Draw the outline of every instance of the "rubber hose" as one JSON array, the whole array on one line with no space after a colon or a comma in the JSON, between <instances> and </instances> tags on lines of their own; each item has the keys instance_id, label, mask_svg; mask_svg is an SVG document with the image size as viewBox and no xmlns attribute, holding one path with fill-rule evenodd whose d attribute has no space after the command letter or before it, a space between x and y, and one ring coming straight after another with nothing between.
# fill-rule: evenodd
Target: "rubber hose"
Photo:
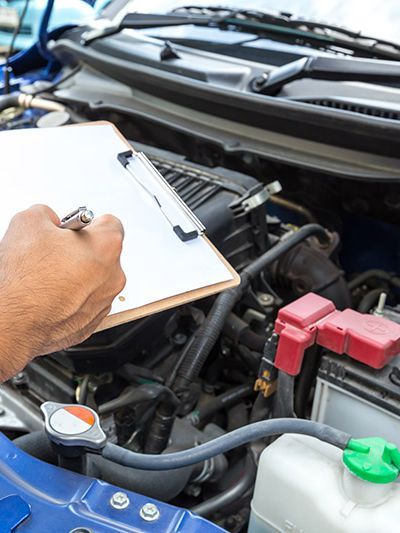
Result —
<instances>
[{"instance_id":1,"label":"rubber hose","mask_svg":"<svg viewBox=\"0 0 400 533\"><path fill-rule=\"evenodd\" d=\"M263 271L267 267L273 263L298 244L314 234L325 240L329 239L323 227L317 224L308 224L283 239L245 268L241 274L241 281L238 287L232 288L220 294L216 299L207 317L196 333L193 341L177 373L174 390L188 387L198 376L205 362L221 333L228 316L237 302L248 288L250 281Z\"/></svg>"},{"instance_id":2,"label":"rubber hose","mask_svg":"<svg viewBox=\"0 0 400 533\"><path fill-rule=\"evenodd\" d=\"M129 468L114 463L98 455L90 455L88 461L89 470L87 474L94 477L99 478L109 483L125 489L139 493L148 497L164 501L170 501L181 493L187 484L193 472L193 468L189 467L173 471L156 471L152 472Z\"/></svg>"},{"instance_id":3,"label":"rubber hose","mask_svg":"<svg viewBox=\"0 0 400 533\"><path fill-rule=\"evenodd\" d=\"M362 299L358 306L357 311L361 313L368 313L374 306L378 301L381 294L382 293L388 294L388 291L381 288L376 288L368 292Z\"/></svg>"},{"instance_id":4,"label":"rubber hose","mask_svg":"<svg viewBox=\"0 0 400 533\"><path fill-rule=\"evenodd\" d=\"M189 467L171 472L166 471L162 472L151 472L128 468L121 466L102 457L102 456L89 454L87 475L97 477L107 482L123 488L137 492L152 498L169 501L181 493L188 482L192 474L193 468ZM58 459L45 432L43 431L36 431L17 438L12 441L16 446L33 457L54 465L58 465Z\"/></svg>"},{"instance_id":5,"label":"rubber hose","mask_svg":"<svg viewBox=\"0 0 400 533\"><path fill-rule=\"evenodd\" d=\"M348 282L348 289L353 290L366 282L371 279L376 278L387 282L397 288L400 288L400 278L394 274L378 269L371 269L360 274Z\"/></svg>"},{"instance_id":6,"label":"rubber hose","mask_svg":"<svg viewBox=\"0 0 400 533\"><path fill-rule=\"evenodd\" d=\"M308 292L313 292L333 301L337 309L342 310L352 306L351 295L347 284L344 278L343 273L323 251L307 245L306 243L302 243L287 254L274 266L275 276L278 280L283 279L285 283L289 282L295 293L299 296Z\"/></svg>"},{"instance_id":7,"label":"rubber hose","mask_svg":"<svg viewBox=\"0 0 400 533\"><path fill-rule=\"evenodd\" d=\"M108 442L101 452L105 458L122 465L143 470L171 470L184 467L202 462L241 446L262 438L279 435L286 433L291 433L308 435L343 449L346 447L351 437L346 433L324 424L302 419L272 419L250 424L193 448L173 453L169 453L155 456L151 455L136 453Z\"/></svg>"},{"instance_id":8,"label":"rubber hose","mask_svg":"<svg viewBox=\"0 0 400 533\"><path fill-rule=\"evenodd\" d=\"M49 440L45 432L41 430L38 430L24 435L13 440L12 443L22 450L30 455L50 464L57 465L58 463L57 455L53 449Z\"/></svg>"},{"instance_id":9,"label":"rubber hose","mask_svg":"<svg viewBox=\"0 0 400 533\"><path fill-rule=\"evenodd\" d=\"M246 384L244 385L240 385L212 399L198 409L188 415L189 418L195 426L200 426L216 413L223 409L228 409L254 393L254 384Z\"/></svg>"},{"instance_id":10,"label":"rubber hose","mask_svg":"<svg viewBox=\"0 0 400 533\"><path fill-rule=\"evenodd\" d=\"M251 330L249 324L234 313L230 313L224 325L223 333L236 344L243 344L251 350L258 352L262 352L264 348L267 338L266 336L258 334Z\"/></svg>"},{"instance_id":11,"label":"rubber hose","mask_svg":"<svg viewBox=\"0 0 400 533\"><path fill-rule=\"evenodd\" d=\"M176 411L179 404L179 401L170 389L163 385L156 383L144 384L137 387L128 387L122 392L120 396L99 406L98 413L102 415L111 413L118 409L129 406L133 406L146 401L156 400L156 399L164 402L171 407L171 410Z\"/></svg>"},{"instance_id":12,"label":"rubber hose","mask_svg":"<svg viewBox=\"0 0 400 533\"><path fill-rule=\"evenodd\" d=\"M18 107L19 105L18 99L19 93L12 93L14 94L9 94L0 96L0 112L11 107Z\"/></svg>"},{"instance_id":13,"label":"rubber hose","mask_svg":"<svg viewBox=\"0 0 400 533\"><path fill-rule=\"evenodd\" d=\"M212 399L203 406L189 414L188 417L195 426L200 426L202 425L217 412L223 409L228 409L254 393L254 384L247 384L245 385L241 385L219 395Z\"/></svg>"},{"instance_id":14,"label":"rubber hose","mask_svg":"<svg viewBox=\"0 0 400 533\"><path fill-rule=\"evenodd\" d=\"M253 458L248 454L244 465L242 474L238 481L226 490L215 496L191 508L190 511L204 517L208 517L215 512L223 509L229 505L237 501L253 486L257 470Z\"/></svg>"}]
</instances>

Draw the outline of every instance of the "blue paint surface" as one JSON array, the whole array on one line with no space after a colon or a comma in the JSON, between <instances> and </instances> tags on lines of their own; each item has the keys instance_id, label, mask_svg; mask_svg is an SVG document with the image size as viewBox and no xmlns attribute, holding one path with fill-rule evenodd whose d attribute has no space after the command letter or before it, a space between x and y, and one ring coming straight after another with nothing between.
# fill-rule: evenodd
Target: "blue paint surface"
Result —
<instances>
[{"instance_id":1,"label":"blue paint surface","mask_svg":"<svg viewBox=\"0 0 400 533\"><path fill-rule=\"evenodd\" d=\"M129 508L122 510L114 510L109 501L118 488L104 482L73 473L35 459L14 446L4 435L0 434L0 533L13 532L13 526L10 521L14 521L16 533L37 533L52 532L67 533L76 528L87 528L95 533L118 532L143 533L153 532L162 533L224 533L221 528L185 510L124 490L130 500ZM160 520L149 524L140 518L139 511L146 502L156 503L160 511ZM13 511L10 516L10 502Z\"/></svg>"}]
</instances>

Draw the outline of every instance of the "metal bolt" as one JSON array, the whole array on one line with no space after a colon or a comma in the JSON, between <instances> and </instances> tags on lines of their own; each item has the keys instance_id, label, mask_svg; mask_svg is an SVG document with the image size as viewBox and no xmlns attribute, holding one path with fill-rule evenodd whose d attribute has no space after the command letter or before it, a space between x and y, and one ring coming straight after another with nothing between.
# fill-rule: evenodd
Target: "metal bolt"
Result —
<instances>
[{"instance_id":1,"label":"metal bolt","mask_svg":"<svg viewBox=\"0 0 400 533\"><path fill-rule=\"evenodd\" d=\"M151 503L145 503L140 510L140 517L144 520L148 522L152 522L158 520L160 516L160 512L158 508L155 504Z\"/></svg>"},{"instance_id":2,"label":"metal bolt","mask_svg":"<svg viewBox=\"0 0 400 533\"><path fill-rule=\"evenodd\" d=\"M264 306L269 306L273 305L274 301L274 297L271 294L263 293L264 294L260 294L258 298L260 303Z\"/></svg>"},{"instance_id":3,"label":"metal bolt","mask_svg":"<svg viewBox=\"0 0 400 533\"><path fill-rule=\"evenodd\" d=\"M384 292L383 291L380 295L377 307L376 306L374 313L372 313L376 316L384 316L385 305L386 303L387 298L387 294Z\"/></svg>"},{"instance_id":4,"label":"metal bolt","mask_svg":"<svg viewBox=\"0 0 400 533\"><path fill-rule=\"evenodd\" d=\"M13 384L17 385L17 386L22 384L25 382L26 378L25 374L24 372L20 372L12 378L12 380Z\"/></svg>"},{"instance_id":5,"label":"metal bolt","mask_svg":"<svg viewBox=\"0 0 400 533\"><path fill-rule=\"evenodd\" d=\"M85 527L77 527L79 528L75 528L68 533L94 533L93 530Z\"/></svg>"},{"instance_id":6,"label":"metal bolt","mask_svg":"<svg viewBox=\"0 0 400 533\"><path fill-rule=\"evenodd\" d=\"M110 504L114 509L121 510L125 509L129 506L130 502L129 498L127 494L123 492L118 492L114 493L110 500Z\"/></svg>"},{"instance_id":7,"label":"metal bolt","mask_svg":"<svg viewBox=\"0 0 400 533\"><path fill-rule=\"evenodd\" d=\"M187 339L187 336L184 334L179 332L175 334L173 338L174 343L178 346L182 346L186 343Z\"/></svg>"}]
</instances>

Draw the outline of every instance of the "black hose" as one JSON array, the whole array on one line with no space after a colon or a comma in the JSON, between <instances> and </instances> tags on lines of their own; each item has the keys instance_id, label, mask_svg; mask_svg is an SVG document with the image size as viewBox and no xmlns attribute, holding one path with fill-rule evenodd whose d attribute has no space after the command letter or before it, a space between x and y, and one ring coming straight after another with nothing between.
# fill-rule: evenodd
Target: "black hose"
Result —
<instances>
[{"instance_id":1,"label":"black hose","mask_svg":"<svg viewBox=\"0 0 400 533\"><path fill-rule=\"evenodd\" d=\"M257 469L254 461L250 454L248 454L242 471L242 475L237 482L227 489L219 494L195 506L190 509L192 512L204 517L208 517L217 511L221 511L226 507L236 502L253 486Z\"/></svg>"},{"instance_id":2,"label":"black hose","mask_svg":"<svg viewBox=\"0 0 400 533\"><path fill-rule=\"evenodd\" d=\"M193 471L192 467L172 471L154 472L144 471L125 467L114 463L98 455L87 454L87 475L98 478L122 488L140 493L149 497L165 501L169 501L181 493L191 477ZM45 432L40 430L24 435L13 440L13 444L28 454L41 460L54 465L58 465L58 458Z\"/></svg>"},{"instance_id":3,"label":"black hose","mask_svg":"<svg viewBox=\"0 0 400 533\"><path fill-rule=\"evenodd\" d=\"M57 455L52 447L48 437L43 430L39 430L27 434L17 438L12 441L14 445L30 455L50 464L57 465L58 461Z\"/></svg>"},{"instance_id":4,"label":"black hose","mask_svg":"<svg viewBox=\"0 0 400 533\"><path fill-rule=\"evenodd\" d=\"M343 275L343 271L339 269L329 257L322 250L309 246L305 243L301 243L283 257L274 267L274 276L278 281L282 280L286 284L289 282L295 294L300 295L309 292L314 292L334 302L337 309L342 310L351 307L352 302L350 291Z\"/></svg>"},{"instance_id":5,"label":"black hose","mask_svg":"<svg viewBox=\"0 0 400 533\"><path fill-rule=\"evenodd\" d=\"M149 497L164 501L170 501L181 493L189 481L193 471L193 467L189 467L172 471L156 471L152 472L129 468L114 463L98 455L89 455L87 475L101 479L109 483L125 489L136 492Z\"/></svg>"},{"instance_id":6,"label":"black hose","mask_svg":"<svg viewBox=\"0 0 400 533\"><path fill-rule=\"evenodd\" d=\"M368 313L374 306L378 302L379 298L382 293L388 294L388 291L381 288L377 288L370 291L363 297L358 306L357 310L361 313Z\"/></svg>"},{"instance_id":7,"label":"black hose","mask_svg":"<svg viewBox=\"0 0 400 533\"><path fill-rule=\"evenodd\" d=\"M11 107L17 107L19 106L19 102L18 97L19 97L19 93L11 93L13 94L8 94L0 96L0 112Z\"/></svg>"},{"instance_id":8,"label":"black hose","mask_svg":"<svg viewBox=\"0 0 400 533\"><path fill-rule=\"evenodd\" d=\"M287 419L272 419L248 425L191 449L159 455L151 455L136 453L108 442L101 452L104 457L116 463L132 468L138 468L142 470L173 470L202 462L241 446L262 438L290 433L309 435L343 449L346 447L351 437L346 433L326 425L308 420L291 418Z\"/></svg>"},{"instance_id":9,"label":"black hose","mask_svg":"<svg viewBox=\"0 0 400 533\"><path fill-rule=\"evenodd\" d=\"M323 227L317 224L307 224L294 233L287 236L241 271L241 282L238 287L229 289L218 296L204 322L197 331L191 344L177 372L177 377L173 388L177 391L187 388L198 376L206 360L214 346L224 327L225 322L237 302L249 287L250 281L258 275L265 269L302 241L313 235L316 235L327 241L329 238Z\"/></svg>"},{"instance_id":10,"label":"black hose","mask_svg":"<svg viewBox=\"0 0 400 533\"><path fill-rule=\"evenodd\" d=\"M146 401L158 400L171 406L171 411L175 411L179 405L179 401L171 390L167 387L157 383L150 384L144 384L137 387L128 387L122 392L120 396L99 406L98 411L99 415L103 415L111 413L118 409L129 406L131 407Z\"/></svg>"},{"instance_id":11,"label":"black hose","mask_svg":"<svg viewBox=\"0 0 400 533\"><path fill-rule=\"evenodd\" d=\"M254 384L246 384L244 385L240 385L227 391L212 399L188 415L188 419L192 422L194 426L201 426L217 412L224 409L228 409L254 393Z\"/></svg>"},{"instance_id":12,"label":"black hose","mask_svg":"<svg viewBox=\"0 0 400 533\"><path fill-rule=\"evenodd\" d=\"M265 335L260 335L254 332L250 329L250 325L234 313L230 313L225 322L223 332L229 338L236 344L242 344L254 351L259 352L263 351L267 338Z\"/></svg>"},{"instance_id":13,"label":"black hose","mask_svg":"<svg viewBox=\"0 0 400 533\"><path fill-rule=\"evenodd\" d=\"M385 281L397 288L400 288L400 278L395 274L390 273L384 270L378 269L371 269L360 274L349 281L348 286L349 289L352 290L362 285L368 281L375 278Z\"/></svg>"},{"instance_id":14,"label":"black hose","mask_svg":"<svg viewBox=\"0 0 400 533\"><path fill-rule=\"evenodd\" d=\"M153 372L152 370L134 365L131 363L125 363L121 368L116 371L116 374L121 377L130 382L136 382L140 379L150 380L159 383L164 384L164 379Z\"/></svg>"}]
</instances>

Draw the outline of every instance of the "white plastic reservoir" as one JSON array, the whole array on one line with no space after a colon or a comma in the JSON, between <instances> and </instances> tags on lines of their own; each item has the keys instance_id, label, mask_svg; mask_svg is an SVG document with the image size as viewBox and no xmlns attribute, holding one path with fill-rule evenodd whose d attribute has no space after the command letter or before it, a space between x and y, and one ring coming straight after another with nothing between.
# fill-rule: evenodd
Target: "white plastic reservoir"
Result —
<instances>
[{"instance_id":1,"label":"white plastic reservoir","mask_svg":"<svg viewBox=\"0 0 400 533\"><path fill-rule=\"evenodd\" d=\"M396 482L380 484L362 480L349 471L342 461L342 450L313 438L299 435L283 435L263 451L260 460L252 506L249 533L285 532L298 533L400 533L400 485Z\"/></svg>"}]
</instances>

